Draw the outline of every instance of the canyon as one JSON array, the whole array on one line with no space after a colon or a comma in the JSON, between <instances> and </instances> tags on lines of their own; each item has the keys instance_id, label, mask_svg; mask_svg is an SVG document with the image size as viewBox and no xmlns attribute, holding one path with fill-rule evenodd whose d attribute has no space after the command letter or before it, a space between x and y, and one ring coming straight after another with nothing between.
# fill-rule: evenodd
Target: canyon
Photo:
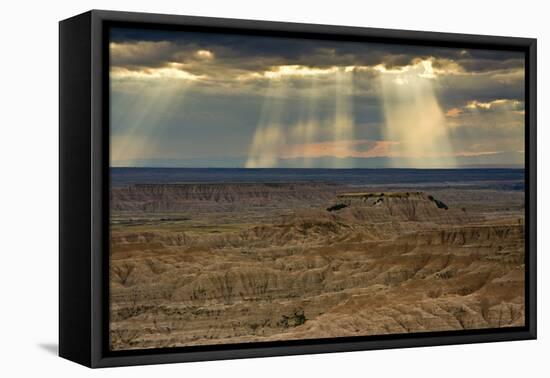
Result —
<instances>
[{"instance_id":1,"label":"canyon","mask_svg":"<svg viewBox=\"0 0 550 378\"><path fill-rule=\"evenodd\" d=\"M525 319L524 194L511 185L491 182L463 185L352 185L340 182L195 182L191 183L130 184L111 187L110 285L110 346L112 350L123 350L202 345L481 329L524 326Z\"/></svg>"}]
</instances>

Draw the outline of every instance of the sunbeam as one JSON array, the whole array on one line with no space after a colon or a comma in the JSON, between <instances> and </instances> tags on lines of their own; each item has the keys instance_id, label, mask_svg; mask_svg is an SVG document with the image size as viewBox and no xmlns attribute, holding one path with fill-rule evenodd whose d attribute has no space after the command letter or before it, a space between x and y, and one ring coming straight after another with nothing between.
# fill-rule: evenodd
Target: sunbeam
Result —
<instances>
[{"instance_id":1,"label":"sunbeam","mask_svg":"<svg viewBox=\"0 0 550 378\"><path fill-rule=\"evenodd\" d=\"M335 74L335 88L336 92L335 99L335 105L333 127L333 137L335 149L332 153L332 167L339 167L339 162L336 156L348 157L352 154L351 144L354 138L354 125L352 100L353 96L353 86L352 73L340 68Z\"/></svg>"},{"instance_id":2,"label":"sunbeam","mask_svg":"<svg viewBox=\"0 0 550 378\"><path fill-rule=\"evenodd\" d=\"M120 96L115 96L111 103L111 109L110 113L112 133L111 152L111 159L114 163L121 162L128 166L139 165L140 160L158 155L162 142L159 137L163 135L163 122L158 121L167 114L173 114L175 110L181 115L183 110L183 101L185 93L189 85L189 81L164 79L153 83L145 81L137 81L130 84L134 86L132 95ZM124 137L119 138L115 129L120 125L125 125ZM121 98L125 100L119 103L113 103Z\"/></svg>"},{"instance_id":3,"label":"sunbeam","mask_svg":"<svg viewBox=\"0 0 550 378\"><path fill-rule=\"evenodd\" d=\"M318 79L315 75L310 78L310 85L309 92L306 92L305 97L307 97L300 102L300 116L297 124L293 128L290 135L292 136L294 144L304 146L306 146L313 142L318 135L321 127L318 115L319 107L319 97ZM301 154L301 167L307 168L312 166L312 159L304 152L302 147L302 151L299 151L299 157Z\"/></svg>"},{"instance_id":4,"label":"sunbeam","mask_svg":"<svg viewBox=\"0 0 550 378\"><path fill-rule=\"evenodd\" d=\"M279 151L286 141L285 128L283 117L287 100L288 87L285 78L275 79L269 79L269 83L262 107L257 127L254 134L245 165L246 168L269 168L277 165L279 158Z\"/></svg>"},{"instance_id":5,"label":"sunbeam","mask_svg":"<svg viewBox=\"0 0 550 378\"><path fill-rule=\"evenodd\" d=\"M325 151L330 166L335 168L341 166L341 159L352 155L352 142L354 138L354 125L352 104L353 88L352 73L342 67L332 67L328 69L309 69L290 66L284 70L280 68L268 75L269 85L264 100L259 121L249 151L246 168L268 168L277 166L282 158L290 157L294 159L292 164L305 168L313 166L313 158L309 150L315 143L326 141L327 137L332 139L332 143L325 144L331 148ZM305 87L297 91L292 86L292 79L297 77L304 81ZM286 116L292 106L297 109L298 118L290 122ZM324 110L320 108L321 103L327 105L333 102L331 106ZM292 151L291 156L285 156L285 152Z\"/></svg>"},{"instance_id":6,"label":"sunbeam","mask_svg":"<svg viewBox=\"0 0 550 378\"><path fill-rule=\"evenodd\" d=\"M436 163L429 163L430 167L445 167L452 168L456 166L445 116L437 100L433 86L435 77L430 61L422 61L399 71L387 70L383 67L379 67L382 92L383 106L385 117L385 125L384 129L385 139L397 142L392 148L391 154L397 159L391 159L393 166L417 167L415 168L427 167L427 161L436 159Z\"/></svg>"}]
</instances>

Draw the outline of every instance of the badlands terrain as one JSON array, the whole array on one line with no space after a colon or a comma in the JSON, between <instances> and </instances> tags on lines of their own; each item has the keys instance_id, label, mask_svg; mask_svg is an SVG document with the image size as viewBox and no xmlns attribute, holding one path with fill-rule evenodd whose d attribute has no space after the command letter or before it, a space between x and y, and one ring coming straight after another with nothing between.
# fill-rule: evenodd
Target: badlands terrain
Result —
<instances>
[{"instance_id":1,"label":"badlands terrain","mask_svg":"<svg viewBox=\"0 0 550 378\"><path fill-rule=\"evenodd\" d=\"M524 197L521 183L471 183L467 185L353 185L323 182L205 182L195 183L126 184L111 188L110 320L110 345L112 350L120 350L283 340L524 326Z\"/></svg>"}]
</instances>

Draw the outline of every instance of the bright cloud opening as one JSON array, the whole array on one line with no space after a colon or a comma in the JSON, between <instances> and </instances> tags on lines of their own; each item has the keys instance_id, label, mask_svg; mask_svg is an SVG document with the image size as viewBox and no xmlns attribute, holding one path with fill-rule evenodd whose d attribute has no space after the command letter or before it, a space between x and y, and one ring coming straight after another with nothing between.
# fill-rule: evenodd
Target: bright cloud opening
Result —
<instances>
[{"instance_id":1,"label":"bright cloud opening","mask_svg":"<svg viewBox=\"0 0 550 378\"><path fill-rule=\"evenodd\" d=\"M284 65L282 66L276 66L273 70L264 72L263 76L270 79L274 79L291 76L299 76L303 77L308 76L313 76L326 75L336 73L339 69L338 67L322 68L317 68L298 65Z\"/></svg>"},{"instance_id":2,"label":"bright cloud opening","mask_svg":"<svg viewBox=\"0 0 550 378\"><path fill-rule=\"evenodd\" d=\"M199 50L194 54L198 57L202 59L210 60L214 58L214 54L211 51L207 50Z\"/></svg>"},{"instance_id":3,"label":"bright cloud opening","mask_svg":"<svg viewBox=\"0 0 550 378\"><path fill-rule=\"evenodd\" d=\"M111 69L110 76L113 79L127 79L144 80L167 79L171 79L191 81L195 81L200 79L204 76L195 75L184 70L171 66L169 67L140 69L115 68Z\"/></svg>"}]
</instances>

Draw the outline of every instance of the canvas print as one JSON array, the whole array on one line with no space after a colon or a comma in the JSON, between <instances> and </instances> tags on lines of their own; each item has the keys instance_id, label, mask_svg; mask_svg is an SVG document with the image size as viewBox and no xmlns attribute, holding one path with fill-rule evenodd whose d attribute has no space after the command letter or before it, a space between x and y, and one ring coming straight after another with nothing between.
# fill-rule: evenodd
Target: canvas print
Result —
<instances>
[{"instance_id":1,"label":"canvas print","mask_svg":"<svg viewBox=\"0 0 550 378\"><path fill-rule=\"evenodd\" d=\"M111 28L109 37L110 217L109 287L109 348L114 351L259 342L507 328L525 326L525 163L525 56L521 52L183 31L121 28Z\"/></svg>"}]
</instances>

